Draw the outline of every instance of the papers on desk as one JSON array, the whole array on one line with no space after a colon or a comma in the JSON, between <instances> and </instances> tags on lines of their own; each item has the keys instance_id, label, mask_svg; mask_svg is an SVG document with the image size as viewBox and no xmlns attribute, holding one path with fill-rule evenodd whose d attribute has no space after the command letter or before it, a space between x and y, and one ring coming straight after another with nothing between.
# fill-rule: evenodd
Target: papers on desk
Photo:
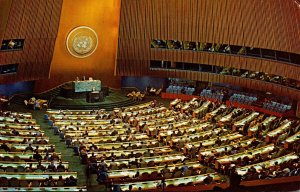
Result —
<instances>
[{"instance_id":1,"label":"papers on desk","mask_svg":"<svg viewBox=\"0 0 300 192\"><path fill-rule=\"evenodd\" d=\"M288 128L289 128L292 123L291 121L287 120L286 122L281 125L281 126L274 130L268 133L267 136L272 137L274 137L283 132Z\"/></svg>"},{"instance_id":2,"label":"papers on desk","mask_svg":"<svg viewBox=\"0 0 300 192\"><path fill-rule=\"evenodd\" d=\"M272 116L268 117L261 123L266 126L278 117ZM258 124L254 125L254 126L249 128L250 131L254 132L258 130L258 128L259 124Z\"/></svg>"},{"instance_id":3,"label":"papers on desk","mask_svg":"<svg viewBox=\"0 0 300 192\"><path fill-rule=\"evenodd\" d=\"M257 112L252 112L251 114L241 120L234 123L235 126L242 126L251 121L260 114Z\"/></svg>"},{"instance_id":4,"label":"papers on desk","mask_svg":"<svg viewBox=\"0 0 300 192\"><path fill-rule=\"evenodd\" d=\"M291 143L297 141L295 140L300 140L300 131L290 137L286 139L286 142Z\"/></svg>"},{"instance_id":5,"label":"papers on desk","mask_svg":"<svg viewBox=\"0 0 300 192\"><path fill-rule=\"evenodd\" d=\"M195 112L196 114L201 112L203 110L207 109L208 107L211 103L211 101L206 101L206 102L202 104L202 106L194 110L194 114Z\"/></svg>"},{"instance_id":6,"label":"papers on desk","mask_svg":"<svg viewBox=\"0 0 300 192\"><path fill-rule=\"evenodd\" d=\"M230 121L234 113L236 113L242 109L238 108L236 109L235 109L230 113L227 115L223 117L218 121L222 122L226 122Z\"/></svg>"},{"instance_id":7,"label":"papers on desk","mask_svg":"<svg viewBox=\"0 0 300 192\"><path fill-rule=\"evenodd\" d=\"M222 105L213 111L207 114L208 116L212 117L216 115L219 110L227 108L226 107L226 105L222 104Z\"/></svg>"}]
</instances>

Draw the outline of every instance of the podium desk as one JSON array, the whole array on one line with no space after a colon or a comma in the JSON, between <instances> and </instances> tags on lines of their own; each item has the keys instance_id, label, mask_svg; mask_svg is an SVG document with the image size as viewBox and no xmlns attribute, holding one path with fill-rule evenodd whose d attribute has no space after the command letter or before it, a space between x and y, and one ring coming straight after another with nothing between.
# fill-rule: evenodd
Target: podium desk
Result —
<instances>
[{"instance_id":1,"label":"podium desk","mask_svg":"<svg viewBox=\"0 0 300 192\"><path fill-rule=\"evenodd\" d=\"M103 101L103 93L98 91L95 91L87 93L87 96L86 101L90 103L99 102Z\"/></svg>"},{"instance_id":2,"label":"podium desk","mask_svg":"<svg viewBox=\"0 0 300 192\"><path fill-rule=\"evenodd\" d=\"M96 91L100 91L101 89L101 81L99 80L88 80L84 81L73 81L73 89L75 93L86 92Z\"/></svg>"}]
</instances>

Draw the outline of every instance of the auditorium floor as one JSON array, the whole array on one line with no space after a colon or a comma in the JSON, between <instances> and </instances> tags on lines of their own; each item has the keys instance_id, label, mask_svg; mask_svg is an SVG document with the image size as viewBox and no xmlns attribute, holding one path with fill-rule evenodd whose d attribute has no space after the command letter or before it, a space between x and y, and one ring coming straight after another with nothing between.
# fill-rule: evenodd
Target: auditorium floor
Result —
<instances>
[{"instance_id":1,"label":"auditorium floor","mask_svg":"<svg viewBox=\"0 0 300 192\"><path fill-rule=\"evenodd\" d=\"M42 130L45 131L46 136L48 136L50 140L50 143L56 145L56 151L62 153L62 161L69 161L69 170L72 171L77 172L78 176L78 186L89 186L87 191L103 191L103 192L107 191L103 185L99 185L96 181L96 175L92 175L89 182L86 177L85 172L86 167L80 163L79 157L73 155L73 150L67 147L63 141L60 141L59 137L53 133L53 130L49 126L44 120L43 117L46 111L42 110L36 111L32 110L28 110L25 106L13 104L11 104L8 109L8 110L24 112L32 112L33 116L37 121L37 123L41 125ZM263 186L252 187L242 188L238 191L297 191L300 187L300 183L289 183L287 184L282 184ZM170 100L165 100L160 98L154 97L148 97L146 101L155 99L159 102L161 102L168 107Z\"/></svg>"},{"instance_id":2,"label":"auditorium floor","mask_svg":"<svg viewBox=\"0 0 300 192\"><path fill-rule=\"evenodd\" d=\"M73 153L73 149L67 147L63 141L61 141L59 137L53 133L53 129L49 128L49 127L48 123L44 121L43 117L46 111L44 110L36 110L36 111L25 108L25 106L21 105L13 104L12 102L8 108L8 110L14 111L25 112L31 112L33 116L33 117L41 127L41 128L45 133L46 136L49 137L50 143L51 144L55 145L56 151L56 152L60 152L62 155L62 160L65 161L69 162L69 170L72 171L77 172L78 176L78 181L77 185L80 186L88 186L89 184L88 191L101 191L105 192L106 190L104 185L99 185L96 180L96 175L91 175L90 180L91 181L87 181L86 176L86 165L82 165L78 156L74 156ZM155 97L149 97L145 100L141 102L146 102L155 99L167 106L168 106L170 101Z\"/></svg>"}]
</instances>

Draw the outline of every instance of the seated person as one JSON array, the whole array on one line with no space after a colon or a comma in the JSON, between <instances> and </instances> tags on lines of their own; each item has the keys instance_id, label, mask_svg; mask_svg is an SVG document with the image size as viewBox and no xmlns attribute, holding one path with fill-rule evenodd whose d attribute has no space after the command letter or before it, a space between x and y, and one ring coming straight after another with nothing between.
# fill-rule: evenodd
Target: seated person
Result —
<instances>
[{"instance_id":1,"label":"seated person","mask_svg":"<svg viewBox=\"0 0 300 192\"><path fill-rule=\"evenodd\" d=\"M51 145L49 149L47 149L48 154L49 153L51 153L55 152L55 149L53 145Z\"/></svg>"},{"instance_id":2,"label":"seated person","mask_svg":"<svg viewBox=\"0 0 300 192\"><path fill-rule=\"evenodd\" d=\"M65 167L62 163L61 161L57 167L57 170L65 170Z\"/></svg>"},{"instance_id":3,"label":"seated person","mask_svg":"<svg viewBox=\"0 0 300 192\"><path fill-rule=\"evenodd\" d=\"M55 167L54 161L50 161L52 162L48 165L47 170L47 171L52 172L56 172L56 165Z\"/></svg>"},{"instance_id":4,"label":"seated person","mask_svg":"<svg viewBox=\"0 0 300 192\"><path fill-rule=\"evenodd\" d=\"M55 152L54 151L50 158L51 161L58 161L59 159L59 157L57 153Z\"/></svg>"},{"instance_id":5,"label":"seated person","mask_svg":"<svg viewBox=\"0 0 300 192\"><path fill-rule=\"evenodd\" d=\"M76 179L72 176L70 176L68 184L68 186L76 186L77 184L77 179Z\"/></svg>"},{"instance_id":6,"label":"seated person","mask_svg":"<svg viewBox=\"0 0 300 192\"><path fill-rule=\"evenodd\" d=\"M42 156L40 155L38 151L37 150L33 156L33 159L37 161L41 161L42 160Z\"/></svg>"},{"instance_id":7,"label":"seated person","mask_svg":"<svg viewBox=\"0 0 300 192\"><path fill-rule=\"evenodd\" d=\"M19 134L20 133L16 130L14 129L13 128L12 133L14 136L18 136Z\"/></svg>"},{"instance_id":8,"label":"seated person","mask_svg":"<svg viewBox=\"0 0 300 192\"><path fill-rule=\"evenodd\" d=\"M36 152L40 152L39 147L40 146L36 146L36 148L32 151ZM30 143L29 145L31 145Z\"/></svg>"},{"instance_id":9,"label":"seated person","mask_svg":"<svg viewBox=\"0 0 300 192\"><path fill-rule=\"evenodd\" d=\"M25 149L25 151L33 151L33 149L32 144L29 144Z\"/></svg>"},{"instance_id":10,"label":"seated person","mask_svg":"<svg viewBox=\"0 0 300 192\"><path fill-rule=\"evenodd\" d=\"M41 163L41 161L39 161L37 167L37 169L39 169L43 171L45 170L45 168Z\"/></svg>"},{"instance_id":11,"label":"seated person","mask_svg":"<svg viewBox=\"0 0 300 192\"><path fill-rule=\"evenodd\" d=\"M56 181L51 177L53 176L49 176L48 182L48 186L51 187L55 187L56 185Z\"/></svg>"},{"instance_id":12,"label":"seated person","mask_svg":"<svg viewBox=\"0 0 300 192\"><path fill-rule=\"evenodd\" d=\"M203 181L205 185L206 184L207 185L212 183L213 179L209 174Z\"/></svg>"},{"instance_id":13,"label":"seated person","mask_svg":"<svg viewBox=\"0 0 300 192\"><path fill-rule=\"evenodd\" d=\"M25 168L25 172L33 172L32 164L29 164L29 166Z\"/></svg>"},{"instance_id":14,"label":"seated person","mask_svg":"<svg viewBox=\"0 0 300 192\"><path fill-rule=\"evenodd\" d=\"M6 151L7 152L11 151L10 150L10 149L6 143L2 143L0 147L0 149L2 149Z\"/></svg>"}]
</instances>

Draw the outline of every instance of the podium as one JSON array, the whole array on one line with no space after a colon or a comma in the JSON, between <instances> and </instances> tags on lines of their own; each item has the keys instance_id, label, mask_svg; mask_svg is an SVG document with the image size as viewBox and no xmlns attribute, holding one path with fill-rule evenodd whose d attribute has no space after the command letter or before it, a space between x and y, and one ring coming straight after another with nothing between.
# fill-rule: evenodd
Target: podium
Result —
<instances>
[{"instance_id":1,"label":"podium","mask_svg":"<svg viewBox=\"0 0 300 192\"><path fill-rule=\"evenodd\" d=\"M104 99L103 92L99 91L95 91L91 92L88 92L87 94L86 101L90 103L100 102L104 101Z\"/></svg>"}]
</instances>

